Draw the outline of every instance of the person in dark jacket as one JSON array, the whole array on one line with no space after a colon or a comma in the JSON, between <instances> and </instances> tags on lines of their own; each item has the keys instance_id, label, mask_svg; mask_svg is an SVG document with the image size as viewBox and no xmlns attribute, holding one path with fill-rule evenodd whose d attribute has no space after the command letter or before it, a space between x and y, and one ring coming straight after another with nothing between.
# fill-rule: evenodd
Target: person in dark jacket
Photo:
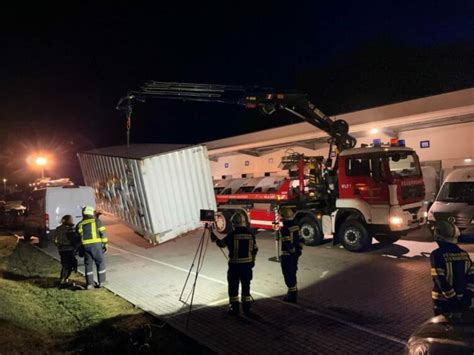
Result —
<instances>
[{"instance_id":1,"label":"person in dark jacket","mask_svg":"<svg viewBox=\"0 0 474 355\"><path fill-rule=\"evenodd\" d=\"M53 240L59 251L62 268L60 274L60 287L66 286L69 282L69 278L72 272L76 272L78 264L75 254L79 245L77 236L75 232L73 219L71 215L64 215L61 220L61 225L56 228L54 232L54 236Z\"/></svg>"},{"instance_id":2,"label":"person in dark jacket","mask_svg":"<svg viewBox=\"0 0 474 355\"><path fill-rule=\"evenodd\" d=\"M295 224L293 220L294 214L292 209L283 207L280 212L283 225L280 230L281 246L281 267L285 283L288 289L287 294L283 299L285 302L297 303L297 295L298 291L297 286L297 280L298 260L302 253L304 240L300 235L299 230L300 232L299 226Z\"/></svg>"},{"instance_id":3,"label":"person in dark jacket","mask_svg":"<svg viewBox=\"0 0 474 355\"><path fill-rule=\"evenodd\" d=\"M243 215L236 213L231 217L231 222L233 226L233 231L228 234L222 239L218 238L211 232L211 240L217 244L221 248L227 247L228 251L228 270L227 274L229 302L230 306L229 313L232 315L239 315L239 283L242 288L241 293L242 307L245 315L251 315L250 311L252 299L250 292L250 285L253 275L253 268L255 264L255 259L258 249L255 236L247 227Z\"/></svg>"},{"instance_id":4,"label":"person in dark jacket","mask_svg":"<svg viewBox=\"0 0 474 355\"><path fill-rule=\"evenodd\" d=\"M474 268L468 253L459 247L457 243L460 232L456 225L447 221L442 220L436 222L434 228L434 236L439 248L433 251L430 256L431 262L431 274L433 278L434 284L432 292L432 299L434 306L434 311L435 315L447 313L460 312L468 310L471 305L471 300L474 294Z\"/></svg>"},{"instance_id":5,"label":"person in dark jacket","mask_svg":"<svg viewBox=\"0 0 474 355\"><path fill-rule=\"evenodd\" d=\"M108 239L105 233L105 228L100 220L95 218L95 209L89 205L83 208L83 219L77 224L76 228L77 232L81 239L81 243L84 256L84 260L86 279L86 288L91 290L94 286L94 279L93 264L95 264L97 269L98 286L101 287L106 284L106 271L104 253L107 251Z\"/></svg>"}]
</instances>

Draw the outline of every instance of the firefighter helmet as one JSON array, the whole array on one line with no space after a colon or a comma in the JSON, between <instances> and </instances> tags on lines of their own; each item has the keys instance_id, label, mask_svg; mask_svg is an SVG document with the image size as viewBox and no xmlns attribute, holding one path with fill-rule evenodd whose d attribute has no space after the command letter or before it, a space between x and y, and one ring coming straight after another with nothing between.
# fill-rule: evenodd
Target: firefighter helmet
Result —
<instances>
[{"instance_id":1,"label":"firefighter helmet","mask_svg":"<svg viewBox=\"0 0 474 355\"><path fill-rule=\"evenodd\" d=\"M236 212L236 213L233 214L230 220L231 223L234 228L237 227L242 227L246 226L245 220L241 213Z\"/></svg>"},{"instance_id":2,"label":"firefighter helmet","mask_svg":"<svg viewBox=\"0 0 474 355\"><path fill-rule=\"evenodd\" d=\"M90 216L94 216L95 210L95 208L91 206L85 206L82 211L82 214L85 215Z\"/></svg>"},{"instance_id":3,"label":"firefighter helmet","mask_svg":"<svg viewBox=\"0 0 474 355\"><path fill-rule=\"evenodd\" d=\"M294 215L294 213L292 209L288 207L282 207L280 211L280 214L282 218L286 220L290 220L293 219Z\"/></svg>"},{"instance_id":4,"label":"firefighter helmet","mask_svg":"<svg viewBox=\"0 0 474 355\"><path fill-rule=\"evenodd\" d=\"M450 243L456 244L460 235L460 230L455 224L445 220L441 220L435 222L434 229L434 237L436 241L442 241Z\"/></svg>"},{"instance_id":5,"label":"firefighter helmet","mask_svg":"<svg viewBox=\"0 0 474 355\"><path fill-rule=\"evenodd\" d=\"M64 215L61 219L61 224L65 224L74 225L73 221L73 217L70 215Z\"/></svg>"}]
</instances>

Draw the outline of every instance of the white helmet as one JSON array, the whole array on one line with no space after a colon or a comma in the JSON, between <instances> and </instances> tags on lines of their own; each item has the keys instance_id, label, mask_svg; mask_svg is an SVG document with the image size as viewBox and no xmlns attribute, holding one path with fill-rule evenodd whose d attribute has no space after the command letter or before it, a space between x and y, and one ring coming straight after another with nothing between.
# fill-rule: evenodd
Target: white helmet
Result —
<instances>
[{"instance_id":1,"label":"white helmet","mask_svg":"<svg viewBox=\"0 0 474 355\"><path fill-rule=\"evenodd\" d=\"M459 229L455 224L445 220L435 221L434 230L434 237L436 241L441 241L456 244L461 233Z\"/></svg>"}]
</instances>

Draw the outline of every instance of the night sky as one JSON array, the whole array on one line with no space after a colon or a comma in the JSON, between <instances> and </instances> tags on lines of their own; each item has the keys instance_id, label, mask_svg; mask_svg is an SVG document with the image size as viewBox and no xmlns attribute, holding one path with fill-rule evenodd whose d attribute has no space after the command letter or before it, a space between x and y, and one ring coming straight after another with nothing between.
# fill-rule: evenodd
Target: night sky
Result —
<instances>
[{"instance_id":1,"label":"night sky","mask_svg":"<svg viewBox=\"0 0 474 355\"><path fill-rule=\"evenodd\" d=\"M123 115L114 109L118 99L143 80L174 81L231 84L255 84L307 91L324 113L335 114L470 87L474 85L474 1L436 1L327 2L320 5L308 0L306 7L296 3L223 1L218 3L194 2L192 6L181 2L159 6L150 1L108 2L101 5L85 2L63 2L62 7L16 3L17 8L2 7L0 37L2 52L0 57L1 115L0 138L3 175L12 180L32 177L24 161L30 151L45 150L54 152L56 164L49 174L77 176L76 151L125 143L125 125ZM196 143L295 122L282 115L266 118L242 108L210 104L149 101L135 106L132 133L132 143Z\"/></svg>"}]
</instances>

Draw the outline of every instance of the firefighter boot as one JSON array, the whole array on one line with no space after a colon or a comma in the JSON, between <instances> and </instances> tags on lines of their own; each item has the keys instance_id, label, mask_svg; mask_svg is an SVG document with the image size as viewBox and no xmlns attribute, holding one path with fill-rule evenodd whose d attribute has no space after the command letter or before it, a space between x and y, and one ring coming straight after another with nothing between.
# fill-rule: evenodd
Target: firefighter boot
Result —
<instances>
[{"instance_id":1,"label":"firefighter boot","mask_svg":"<svg viewBox=\"0 0 474 355\"><path fill-rule=\"evenodd\" d=\"M239 302L231 302L229 306L228 314L235 316L237 316L239 313Z\"/></svg>"},{"instance_id":2,"label":"firefighter boot","mask_svg":"<svg viewBox=\"0 0 474 355\"><path fill-rule=\"evenodd\" d=\"M291 303L297 303L297 291L289 291L285 297L284 296L283 301Z\"/></svg>"},{"instance_id":3,"label":"firefighter boot","mask_svg":"<svg viewBox=\"0 0 474 355\"><path fill-rule=\"evenodd\" d=\"M242 303L242 307L244 315L248 316L252 315L251 308L251 302L249 301L243 301Z\"/></svg>"}]
</instances>

